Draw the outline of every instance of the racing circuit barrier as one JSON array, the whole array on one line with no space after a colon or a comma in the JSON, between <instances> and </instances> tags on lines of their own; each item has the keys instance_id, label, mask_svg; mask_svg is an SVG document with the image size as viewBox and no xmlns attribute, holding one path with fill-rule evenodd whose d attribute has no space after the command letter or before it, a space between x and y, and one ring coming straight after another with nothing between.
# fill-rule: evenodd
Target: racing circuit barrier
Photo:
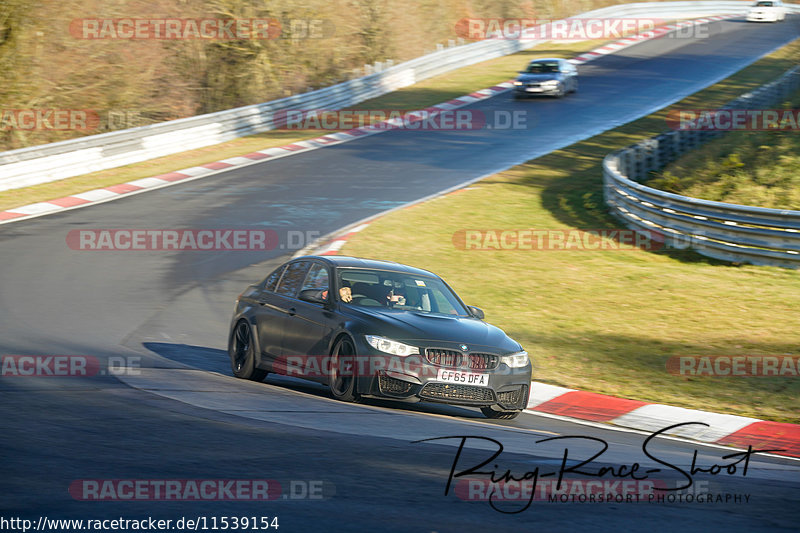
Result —
<instances>
[{"instance_id":1,"label":"racing circuit barrier","mask_svg":"<svg viewBox=\"0 0 800 533\"><path fill-rule=\"evenodd\" d=\"M800 211L763 208L698 199L661 191L641 184L652 171L660 169L683 154L725 133L711 130L679 130L667 132L607 155L603 163L604 198L612 214L623 221L630 229L663 235L665 246L683 249L690 248L706 256L733 262L796 268L800 268ZM790 70L776 80L738 98L726 105L723 109L759 109L783 101L800 87L800 65Z\"/></svg>"},{"instance_id":2,"label":"racing circuit barrier","mask_svg":"<svg viewBox=\"0 0 800 533\"><path fill-rule=\"evenodd\" d=\"M385 64L375 64L377 72L318 90L269 102L176 120L0 153L0 191L45 183L97 171L118 167L224 142L238 137L260 133L274 128L272 117L274 113L287 110L342 109L449 71L530 48L543 41L530 39L485 40L463 45L444 48L412 60L385 68ZM671 20L716 15L745 13L751 1L715 1L649 2L616 5L577 15L573 18L606 18L647 17Z\"/></svg>"}]
</instances>

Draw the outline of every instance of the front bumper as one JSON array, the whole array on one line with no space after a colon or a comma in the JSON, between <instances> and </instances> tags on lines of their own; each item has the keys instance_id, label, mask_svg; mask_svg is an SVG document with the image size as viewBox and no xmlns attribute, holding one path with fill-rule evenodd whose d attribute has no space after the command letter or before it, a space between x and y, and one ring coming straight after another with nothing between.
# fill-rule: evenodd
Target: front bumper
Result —
<instances>
[{"instance_id":1,"label":"front bumper","mask_svg":"<svg viewBox=\"0 0 800 533\"><path fill-rule=\"evenodd\" d=\"M390 375L382 372L376 380L378 389L375 394L381 397L405 400L411 399L456 405L485 407L499 404L504 410L519 410L524 409L527 403L529 393L530 381L524 384L514 383L486 387L440 382L432 380L422 385L412 383L403 379L404 376Z\"/></svg>"},{"instance_id":2,"label":"front bumper","mask_svg":"<svg viewBox=\"0 0 800 533\"><path fill-rule=\"evenodd\" d=\"M553 95L560 93L559 92L559 85L551 86L535 86L523 85L521 86L514 86L514 94L521 96Z\"/></svg>"},{"instance_id":3,"label":"front bumper","mask_svg":"<svg viewBox=\"0 0 800 533\"><path fill-rule=\"evenodd\" d=\"M778 22L778 16L774 14L767 14L755 13L753 14L748 14L746 18L747 22Z\"/></svg>"},{"instance_id":4,"label":"front bumper","mask_svg":"<svg viewBox=\"0 0 800 533\"><path fill-rule=\"evenodd\" d=\"M532 368L530 364L520 368L512 368L499 361L493 368L476 369L470 366L470 356L475 356L475 352L463 352L464 357L460 364L433 364L425 354L403 357L393 356L370 350L371 357L381 364L371 365L373 372L368 379L360 379L359 388L362 395L398 400L408 402L428 401L456 405L484 407L498 405L505 410L520 410L526 407L530 390ZM465 383L454 383L440 378L440 370L459 372L463 374L481 374L488 378L485 386ZM455 348L449 347L448 351L457 352Z\"/></svg>"}]
</instances>

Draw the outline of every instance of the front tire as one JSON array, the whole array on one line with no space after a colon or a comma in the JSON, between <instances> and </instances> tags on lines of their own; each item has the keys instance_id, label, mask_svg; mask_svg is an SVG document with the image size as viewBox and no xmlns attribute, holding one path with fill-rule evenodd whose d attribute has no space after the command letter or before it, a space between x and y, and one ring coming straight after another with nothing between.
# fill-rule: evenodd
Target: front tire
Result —
<instances>
[{"instance_id":1,"label":"front tire","mask_svg":"<svg viewBox=\"0 0 800 533\"><path fill-rule=\"evenodd\" d=\"M491 406L487 407L482 407L480 408L483 414L488 418L493 419L508 420L517 418L521 412L520 410L508 411L498 411L494 410Z\"/></svg>"},{"instance_id":2,"label":"front tire","mask_svg":"<svg viewBox=\"0 0 800 533\"><path fill-rule=\"evenodd\" d=\"M250 326L246 320L242 320L237 323L229 341L229 355L231 359L231 365L234 376L241 379L246 379L254 381L261 381L267 376L268 372L255 366L255 347Z\"/></svg>"},{"instance_id":3,"label":"front tire","mask_svg":"<svg viewBox=\"0 0 800 533\"><path fill-rule=\"evenodd\" d=\"M356 352L352 340L348 337L342 337L337 342L332 352L331 369L331 378L329 382L329 386L332 396L338 400L352 403L360 401L360 397L357 392L356 357Z\"/></svg>"}]
</instances>

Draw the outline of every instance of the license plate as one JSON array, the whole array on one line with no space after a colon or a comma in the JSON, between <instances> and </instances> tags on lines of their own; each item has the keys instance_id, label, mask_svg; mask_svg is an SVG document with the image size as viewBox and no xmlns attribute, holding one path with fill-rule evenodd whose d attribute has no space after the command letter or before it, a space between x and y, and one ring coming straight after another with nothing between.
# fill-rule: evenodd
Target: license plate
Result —
<instances>
[{"instance_id":1,"label":"license plate","mask_svg":"<svg viewBox=\"0 0 800 533\"><path fill-rule=\"evenodd\" d=\"M488 374L473 373L443 369L439 369L437 377L438 381L449 383L471 385L486 387L489 386L489 378Z\"/></svg>"},{"instance_id":2,"label":"license plate","mask_svg":"<svg viewBox=\"0 0 800 533\"><path fill-rule=\"evenodd\" d=\"M531 87L526 89L529 92L542 92L542 88L536 87Z\"/></svg>"}]
</instances>

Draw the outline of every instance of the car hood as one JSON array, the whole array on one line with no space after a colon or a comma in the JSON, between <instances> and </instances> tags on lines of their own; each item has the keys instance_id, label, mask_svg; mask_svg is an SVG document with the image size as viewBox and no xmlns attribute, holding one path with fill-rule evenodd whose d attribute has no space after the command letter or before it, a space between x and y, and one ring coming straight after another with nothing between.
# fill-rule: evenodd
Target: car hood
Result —
<instances>
[{"instance_id":1,"label":"car hood","mask_svg":"<svg viewBox=\"0 0 800 533\"><path fill-rule=\"evenodd\" d=\"M483 347L504 353L510 353L520 349L519 344L508 336L499 328L475 318L421 313L409 311L401 312L380 309L368 310L353 308L360 314L370 318L375 330L372 334L379 335L405 342L437 342L466 344L471 351L478 347Z\"/></svg>"},{"instance_id":2,"label":"car hood","mask_svg":"<svg viewBox=\"0 0 800 533\"><path fill-rule=\"evenodd\" d=\"M522 74L517 77L517 81L528 82L541 82L551 80L557 80L561 79L561 73L537 74L530 74Z\"/></svg>"}]
</instances>

